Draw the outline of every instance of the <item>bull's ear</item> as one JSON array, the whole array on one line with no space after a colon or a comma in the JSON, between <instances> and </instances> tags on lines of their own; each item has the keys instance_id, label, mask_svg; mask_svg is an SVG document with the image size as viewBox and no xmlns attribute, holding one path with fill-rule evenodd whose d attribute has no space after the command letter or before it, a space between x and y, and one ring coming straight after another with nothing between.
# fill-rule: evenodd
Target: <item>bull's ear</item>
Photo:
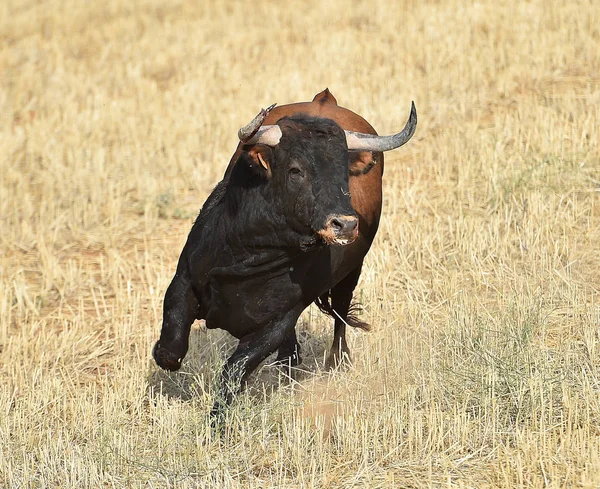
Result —
<instances>
[{"instance_id":1,"label":"bull's ear","mask_svg":"<svg viewBox=\"0 0 600 489\"><path fill-rule=\"evenodd\" d=\"M271 148L268 146L260 144L256 144L245 151L247 162L252 168L254 172L267 178L270 178L272 173L271 171L273 156Z\"/></svg>"},{"instance_id":2,"label":"bull's ear","mask_svg":"<svg viewBox=\"0 0 600 489\"><path fill-rule=\"evenodd\" d=\"M379 153L368 151L350 151L349 156L349 175L356 176L368 173L378 162Z\"/></svg>"}]
</instances>

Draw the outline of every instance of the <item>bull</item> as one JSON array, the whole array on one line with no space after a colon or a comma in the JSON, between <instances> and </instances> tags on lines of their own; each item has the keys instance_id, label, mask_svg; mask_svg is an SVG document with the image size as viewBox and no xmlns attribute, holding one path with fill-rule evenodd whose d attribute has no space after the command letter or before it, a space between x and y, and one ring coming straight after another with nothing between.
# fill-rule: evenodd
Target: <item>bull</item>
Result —
<instances>
[{"instance_id":1,"label":"bull","mask_svg":"<svg viewBox=\"0 0 600 489\"><path fill-rule=\"evenodd\" d=\"M295 367L301 360L295 325L302 311L312 303L334 318L334 339L326 364L330 369L351 358L345 335L347 325L368 330L369 326L350 313L353 292L358 282L363 262L377 232L382 206L383 152L400 147L413 136L418 121L413 102L408 122L402 131L391 136L378 136L373 127L360 116L338 105L334 96L327 89L315 96L312 102L291 104L262 110L252 122L238 131L240 142L220 182L205 202L182 250L174 277L165 294L160 337L153 350L153 358L162 369L178 371L187 352L191 324L197 319L205 319L207 328L222 328L239 340L238 346L224 365L219 390L211 415L219 415L241 389L246 379L266 357L278 350L277 362Z\"/></svg>"}]
</instances>

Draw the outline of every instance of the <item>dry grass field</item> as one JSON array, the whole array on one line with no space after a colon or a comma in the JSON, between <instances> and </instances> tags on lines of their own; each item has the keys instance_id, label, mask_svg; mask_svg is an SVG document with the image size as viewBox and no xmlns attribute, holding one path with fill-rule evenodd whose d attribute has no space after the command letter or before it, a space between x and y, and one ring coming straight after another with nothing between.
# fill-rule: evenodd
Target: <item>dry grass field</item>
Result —
<instances>
[{"instance_id":1,"label":"dry grass field","mask_svg":"<svg viewBox=\"0 0 600 489\"><path fill-rule=\"evenodd\" d=\"M207 0L2 0L0 10L0 488L437 488L599 488L600 482L600 10L596 0L477 1L242 2ZM355 365L347 371L327 373L322 364L333 333L332 321L310 308L297 325L306 356L297 380L289 383L267 361L235 404L221 437L211 433L208 416L217 373L234 343L224 331L207 331L200 321L192 331L191 350L180 373L159 372L149 353L160 329L163 295L194 217L213 186L218 182L236 145L236 131L266 105L308 100L328 86L341 104L365 116L381 134L402 129L414 99L420 116L416 135L406 146L386 156L384 217L357 290L373 332L349 332Z\"/></svg>"}]
</instances>

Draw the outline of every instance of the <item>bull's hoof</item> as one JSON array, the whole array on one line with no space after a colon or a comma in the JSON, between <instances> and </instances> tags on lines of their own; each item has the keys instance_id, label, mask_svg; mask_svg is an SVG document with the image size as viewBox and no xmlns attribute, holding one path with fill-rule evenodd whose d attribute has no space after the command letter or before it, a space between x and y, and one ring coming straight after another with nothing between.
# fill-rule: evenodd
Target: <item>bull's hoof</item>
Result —
<instances>
[{"instance_id":1,"label":"bull's hoof","mask_svg":"<svg viewBox=\"0 0 600 489\"><path fill-rule=\"evenodd\" d=\"M298 353L294 352L293 354L285 356L279 357L275 360L274 364L279 367L283 369L293 368L296 367L302 363L302 359Z\"/></svg>"},{"instance_id":2,"label":"bull's hoof","mask_svg":"<svg viewBox=\"0 0 600 489\"><path fill-rule=\"evenodd\" d=\"M152 353L154 359L158 366L165 370L172 371L176 371L180 369L182 362L182 358L178 357L171 352L164 348L157 342L154 347Z\"/></svg>"},{"instance_id":3,"label":"bull's hoof","mask_svg":"<svg viewBox=\"0 0 600 489\"><path fill-rule=\"evenodd\" d=\"M340 369L347 369L352 366L352 361L349 352L335 350L330 352L325 364L326 369L332 371Z\"/></svg>"},{"instance_id":4,"label":"bull's hoof","mask_svg":"<svg viewBox=\"0 0 600 489\"><path fill-rule=\"evenodd\" d=\"M291 380L297 380L297 377L299 370L295 368L302 363L302 359L299 355L294 353L292 355L280 358L278 357L273 364L286 379Z\"/></svg>"},{"instance_id":5,"label":"bull's hoof","mask_svg":"<svg viewBox=\"0 0 600 489\"><path fill-rule=\"evenodd\" d=\"M301 349L299 344L296 340L295 342L289 342L281 346L278 351L278 355L275 364L280 365L286 367L296 367L302 363L301 354L300 356Z\"/></svg>"},{"instance_id":6,"label":"bull's hoof","mask_svg":"<svg viewBox=\"0 0 600 489\"><path fill-rule=\"evenodd\" d=\"M294 377L294 368L302 363L302 359L300 355L300 346L296 343L293 349L280 349L278 356L273 365L274 365L284 374L292 378Z\"/></svg>"}]
</instances>

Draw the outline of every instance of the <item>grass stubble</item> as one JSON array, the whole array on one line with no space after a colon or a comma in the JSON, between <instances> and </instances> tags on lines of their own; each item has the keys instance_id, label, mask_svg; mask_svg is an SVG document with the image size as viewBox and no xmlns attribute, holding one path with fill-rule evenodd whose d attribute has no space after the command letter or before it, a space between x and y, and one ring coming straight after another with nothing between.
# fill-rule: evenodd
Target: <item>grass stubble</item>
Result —
<instances>
[{"instance_id":1,"label":"grass stubble","mask_svg":"<svg viewBox=\"0 0 600 489\"><path fill-rule=\"evenodd\" d=\"M600 487L600 173L598 133L600 122L600 11L593 1L367 2L304 2L286 6L279 2L103 2L6 0L0 10L0 487L246 487ZM342 104L362 114L383 134L403 127L413 98L420 114L417 134L407 146L386 156L384 216L357 290L372 333L350 332L354 368L329 374L321 369L332 332L332 322L311 308L298 325L306 358L297 382L287 383L266 362L234 407L222 437L211 436L208 418L215 377L233 343L227 334L195 324L190 355L177 375L158 371L149 354L160 327L162 298L194 216L221 175L236 144L236 130L267 104L307 100L328 86Z\"/></svg>"}]
</instances>

